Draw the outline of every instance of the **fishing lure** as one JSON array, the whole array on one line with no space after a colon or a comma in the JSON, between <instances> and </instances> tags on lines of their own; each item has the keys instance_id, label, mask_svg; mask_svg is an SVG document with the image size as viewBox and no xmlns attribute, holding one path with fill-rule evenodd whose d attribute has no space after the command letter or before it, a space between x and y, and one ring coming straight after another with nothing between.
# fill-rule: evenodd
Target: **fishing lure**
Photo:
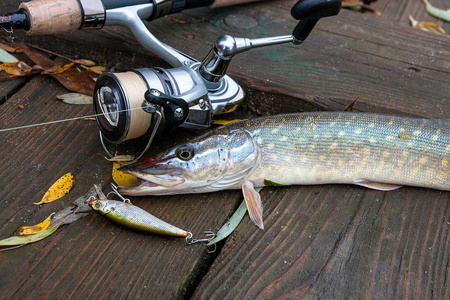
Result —
<instances>
[{"instance_id":1,"label":"fishing lure","mask_svg":"<svg viewBox=\"0 0 450 300\"><path fill-rule=\"evenodd\" d=\"M119 193L118 193L115 185L111 185L113 190L111 193L116 194L122 201L110 200L103 193L99 187L95 185L98 197L91 197L89 204L92 209L101 215L114 222L122 225L128 228L148 233L177 237L181 237L185 238L187 244L192 244L200 242L204 242L207 243L215 237L215 234L211 232L205 232L206 236L204 239L194 239L192 233L190 232L172 225L156 217L144 210L136 206L131 204L130 200L125 198Z\"/></svg>"}]
</instances>

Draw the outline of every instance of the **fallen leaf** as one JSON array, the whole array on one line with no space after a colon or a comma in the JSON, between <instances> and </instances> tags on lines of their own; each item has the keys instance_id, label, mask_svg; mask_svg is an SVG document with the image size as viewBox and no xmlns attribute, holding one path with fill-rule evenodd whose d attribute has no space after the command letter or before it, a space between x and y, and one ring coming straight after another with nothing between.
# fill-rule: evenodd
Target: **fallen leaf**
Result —
<instances>
[{"instance_id":1,"label":"fallen leaf","mask_svg":"<svg viewBox=\"0 0 450 300\"><path fill-rule=\"evenodd\" d=\"M43 239L55 232L59 226L60 225L56 225L51 227L50 227L43 231L39 233L30 235L20 236L14 236L6 239L0 240L0 246L13 246L26 244L35 242Z\"/></svg>"},{"instance_id":2,"label":"fallen leaf","mask_svg":"<svg viewBox=\"0 0 450 300\"><path fill-rule=\"evenodd\" d=\"M69 224L79 219L88 215L92 210L88 204L88 203L92 198L97 196L97 191L94 186L84 195L80 197L76 200L69 206L56 213L56 214L52 219L50 226ZM102 185L99 185L100 190Z\"/></svg>"},{"instance_id":3,"label":"fallen leaf","mask_svg":"<svg viewBox=\"0 0 450 300\"><path fill-rule=\"evenodd\" d=\"M79 93L65 93L67 94L56 95L57 99L62 100L62 102L69 104L78 105L82 105L93 104L93 98L94 97Z\"/></svg>"},{"instance_id":4,"label":"fallen leaf","mask_svg":"<svg viewBox=\"0 0 450 300\"><path fill-rule=\"evenodd\" d=\"M225 125L230 124L241 120L239 119L234 119L232 120L213 120L212 124L217 125Z\"/></svg>"},{"instance_id":5,"label":"fallen leaf","mask_svg":"<svg viewBox=\"0 0 450 300\"><path fill-rule=\"evenodd\" d=\"M428 31L431 32L438 34L445 34L445 30L439 25L435 23L431 22L420 22L416 20L410 15L409 18L412 27L415 28L420 29L424 31Z\"/></svg>"},{"instance_id":6,"label":"fallen leaf","mask_svg":"<svg viewBox=\"0 0 450 300\"><path fill-rule=\"evenodd\" d=\"M437 8L431 5L428 0L423 0L424 3L426 7L426 11L431 15L437 18L441 19L445 21L450 22L450 9L445 10Z\"/></svg>"},{"instance_id":7,"label":"fallen leaf","mask_svg":"<svg viewBox=\"0 0 450 300\"><path fill-rule=\"evenodd\" d=\"M36 73L36 70L35 70L31 67L25 63L21 61L17 61L19 62L7 63L2 63L0 66L1 69L11 75L18 76L23 76L32 74L33 72Z\"/></svg>"},{"instance_id":8,"label":"fallen leaf","mask_svg":"<svg viewBox=\"0 0 450 300\"><path fill-rule=\"evenodd\" d=\"M72 205L63 209L55 214L51 214L55 216L51 220L48 228L38 233L29 235L19 236L14 236L0 241L0 246L10 246L23 245L41 240L50 235L57 230L58 227L65 224L69 224L77 220L90 214L92 210L88 204L88 203L92 198L97 196L97 191L94 185L84 196L83 196L74 201ZM98 190L99 188L101 192L101 185L98 185ZM0 250L0 251L9 250L9 248Z\"/></svg>"},{"instance_id":9,"label":"fallen leaf","mask_svg":"<svg viewBox=\"0 0 450 300\"><path fill-rule=\"evenodd\" d=\"M33 204L38 205L45 203L48 203L56 200L61 198L65 195L70 191L74 184L74 178L72 174L71 173L67 173L58 179L48 190L45 194L41 201Z\"/></svg>"},{"instance_id":10,"label":"fallen leaf","mask_svg":"<svg viewBox=\"0 0 450 300\"><path fill-rule=\"evenodd\" d=\"M106 71L108 71L108 68L101 66L92 66L94 67L89 67L89 70L97 74L101 74Z\"/></svg>"},{"instance_id":11,"label":"fallen leaf","mask_svg":"<svg viewBox=\"0 0 450 300\"><path fill-rule=\"evenodd\" d=\"M75 60L70 60L73 62L77 64L89 67L93 67L96 66L96 63L91 60L85 59L79 59Z\"/></svg>"},{"instance_id":12,"label":"fallen leaf","mask_svg":"<svg viewBox=\"0 0 450 300\"><path fill-rule=\"evenodd\" d=\"M137 178L136 177L118 170L116 170L122 166L123 165L117 162L114 162L113 164L112 177L113 179L118 185L123 186L129 186L136 183L137 182Z\"/></svg>"},{"instance_id":13,"label":"fallen leaf","mask_svg":"<svg viewBox=\"0 0 450 300\"><path fill-rule=\"evenodd\" d=\"M56 74L49 74L56 79L65 87L71 91L80 93L92 96L95 84L94 78L98 75L88 70L76 67L72 67L64 72Z\"/></svg>"},{"instance_id":14,"label":"fallen leaf","mask_svg":"<svg viewBox=\"0 0 450 300\"><path fill-rule=\"evenodd\" d=\"M0 44L0 48L10 53L23 53L22 49L20 48L22 47L15 47L15 48L5 44L1 43Z\"/></svg>"},{"instance_id":15,"label":"fallen leaf","mask_svg":"<svg viewBox=\"0 0 450 300\"><path fill-rule=\"evenodd\" d=\"M345 8L349 8L354 10L363 12L365 10L375 13L377 16L381 16L381 13L378 11L374 9L367 4L362 1L358 0L344 0L342 3L342 7Z\"/></svg>"},{"instance_id":16,"label":"fallen leaf","mask_svg":"<svg viewBox=\"0 0 450 300\"><path fill-rule=\"evenodd\" d=\"M247 211L247 207L245 201L246 200L243 200L238 208L233 214L229 220L227 221L217 233L215 238L210 241L206 246L210 246L213 245L229 236L236 228L239 224ZM259 192L263 189L261 188L255 188L256 191Z\"/></svg>"},{"instance_id":17,"label":"fallen leaf","mask_svg":"<svg viewBox=\"0 0 450 300\"><path fill-rule=\"evenodd\" d=\"M10 54L5 50L0 48L0 62L7 63L14 63L19 61L16 57Z\"/></svg>"},{"instance_id":18,"label":"fallen leaf","mask_svg":"<svg viewBox=\"0 0 450 300\"><path fill-rule=\"evenodd\" d=\"M112 158L105 158L109 161L114 162L129 162L133 160L134 160L135 156L133 155L117 155Z\"/></svg>"},{"instance_id":19,"label":"fallen leaf","mask_svg":"<svg viewBox=\"0 0 450 300\"><path fill-rule=\"evenodd\" d=\"M97 75L95 72L81 68L75 67L73 63L63 65L50 59L45 56L33 51L28 47L21 47L20 49L36 64L42 67L46 74L50 75L60 82L66 88L71 91L93 96L93 91L95 83L94 79Z\"/></svg>"},{"instance_id":20,"label":"fallen leaf","mask_svg":"<svg viewBox=\"0 0 450 300\"><path fill-rule=\"evenodd\" d=\"M56 214L54 213L53 213L42 222L36 225L32 226L23 226L17 229L14 234L17 235L27 235L36 234L45 230L49 227L51 220L52 216Z\"/></svg>"},{"instance_id":21,"label":"fallen leaf","mask_svg":"<svg viewBox=\"0 0 450 300\"><path fill-rule=\"evenodd\" d=\"M33 51L28 47L25 46L20 49L25 53L27 57L33 61L36 65L38 65L44 69L47 73L56 72L61 66L60 64L54 61L39 53Z\"/></svg>"},{"instance_id":22,"label":"fallen leaf","mask_svg":"<svg viewBox=\"0 0 450 300\"><path fill-rule=\"evenodd\" d=\"M356 99L350 104L345 107L344 111L353 112L354 106L357 101L361 96L361 95L362 94L358 95Z\"/></svg>"},{"instance_id":23,"label":"fallen leaf","mask_svg":"<svg viewBox=\"0 0 450 300\"><path fill-rule=\"evenodd\" d=\"M67 64L59 67L57 70L51 71L44 70L42 73L43 74L48 74L52 75L59 74L66 72L69 69L74 65L73 61L72 63Z\"/></svg>"}]
</instances>

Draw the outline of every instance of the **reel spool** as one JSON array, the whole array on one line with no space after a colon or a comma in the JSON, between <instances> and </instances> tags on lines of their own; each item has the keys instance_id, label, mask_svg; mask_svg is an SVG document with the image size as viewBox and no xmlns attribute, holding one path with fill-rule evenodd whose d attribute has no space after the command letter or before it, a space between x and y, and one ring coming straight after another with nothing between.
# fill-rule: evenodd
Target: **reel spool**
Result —
<instances>
[{"instance_id":1,"label":"reel spool","mask_svg":"<svg viewBox=\"0 0 450 300\"><path fill-rule=\"evenodd\" d=\"M108 149L108 143L118 145L126 141L139 138L149 138L148 142L144 152L148 149L156 133L166 128L172 128L178 126L197 128L209 125L212 119L212 111L209 102L208 91L198 73L188 65L177 68L170 69L156 68L144 68L122 73L104 73L97 79L94 91L94 109L99 128L102 145L109 156L113 156Z\"/></svg>"},{"instance_id":2,"label":"reel spool","mask_svg":"<svg viewBox=\"0 0 450 300\"><path fill-rule=\"evenodd\" d=\"M94 108L98 125L102 135L108 141L114 144L118 144L128 140L144 136L151 126L152 115L146 112L141 108L144 101L144 95L148 88L147 84L137 73L131 72L124 73L105 73L100 76L96 82L94 98Z\"/></svg>"}]
</instances>

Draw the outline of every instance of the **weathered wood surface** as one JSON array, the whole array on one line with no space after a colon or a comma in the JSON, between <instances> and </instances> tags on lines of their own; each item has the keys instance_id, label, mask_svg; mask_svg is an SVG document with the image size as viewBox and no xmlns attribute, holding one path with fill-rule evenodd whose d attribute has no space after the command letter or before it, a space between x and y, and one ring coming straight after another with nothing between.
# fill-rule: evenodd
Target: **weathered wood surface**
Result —
<instances>
[{"instance_id":1,"label":"weathered wood surface","mask_svg":"<svg viewBox=\"0 0 450 300\"><path fill-rule=\"evenodd\" d=\"M215 254L208 254L202 245L186 246L182 240L143 235L120 228L93 214L61 229L43 241L14 250L0 253L0 282L1 298L84 298L88 297L147 298L268 298L360 298L365 296L378 298L411 297L445 299L450 297L450 193L409 187L391 192L380 192L353 186L326 186L267 188L262 191L265 207L265 231L260 231L246 218L233 234ZM450 66L450 38L410 29L407 18L409 8L415 18L430 20L419 1L378 1L372 5L383 13L381 17L343 10L338 17L321 20L307 41L301 46L288 45L259 49L236 56L228 72L250 92L242 108L253 115L318 109L341 110L360 94L355 110L449 118ZM87 191L93 183L109 183L111 165L104 159L94 122L81 120L67 123L0 134L3 144L0 150L0 238L5 238L21 225L38 223L52 212L62 208ZM152 22L148 27L163 41L200 59L207 53L215 38L221 34L255 37L290 33L296 22L290 19L289 10L294 1L268 1L263 3L211 10L207 9L193 10L174 17L187 23L175 22L169 17ZM102 31L82 32L50 37L28 37L15 33L19 39L71 57L88 58L122 71L134 67L168 65L136 44L124 28L110 28ZM66 91L51 77L37 76L31 79L0 82L0 124L2 128L91 114L91 108L69 106L57 101L55 96ZM204 230L218 230L240 201L240 191L228 191L214 194L132 198L133 203L175 225L191 230L198 235ZM61 201L39 207L33 205L60 175L73 171L77 181L75 189ZM18 6L18 1L6 0L8 12ZM445 0L436 0L432 4L445 8ZM185 139L186 132L178 132L177 139ZM174 142L162 140L161 147Z\"/></svg>"}]
</instances>

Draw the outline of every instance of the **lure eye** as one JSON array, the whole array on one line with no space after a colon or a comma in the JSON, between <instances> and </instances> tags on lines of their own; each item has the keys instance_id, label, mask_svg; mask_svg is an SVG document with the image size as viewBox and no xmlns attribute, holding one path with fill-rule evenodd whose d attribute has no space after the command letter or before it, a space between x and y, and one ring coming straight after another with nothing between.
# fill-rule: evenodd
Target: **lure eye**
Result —
<instances>
[{"instance_id":1,"label":"lure eye","mask_svg":"<svg viewBox=\"0 0 450 300\"><path fill-rule=\"evenodd\" d=\"M100 209L101 205L101 204L97 202L97 203L94 204L94 206L96 209Z\"/></svg>"},{"instance_id":2,"label":"lure eye","mask_svg":"<svg viewBox=\"0 0 450 300\"><path fill-rule=\"evenodd\" d=\"M183 146L185 147L181 147L176 150L176 154L179 159L186 161L191 160L194 155L194 149L190 146Z\"/></svg>"}]
</instances>

